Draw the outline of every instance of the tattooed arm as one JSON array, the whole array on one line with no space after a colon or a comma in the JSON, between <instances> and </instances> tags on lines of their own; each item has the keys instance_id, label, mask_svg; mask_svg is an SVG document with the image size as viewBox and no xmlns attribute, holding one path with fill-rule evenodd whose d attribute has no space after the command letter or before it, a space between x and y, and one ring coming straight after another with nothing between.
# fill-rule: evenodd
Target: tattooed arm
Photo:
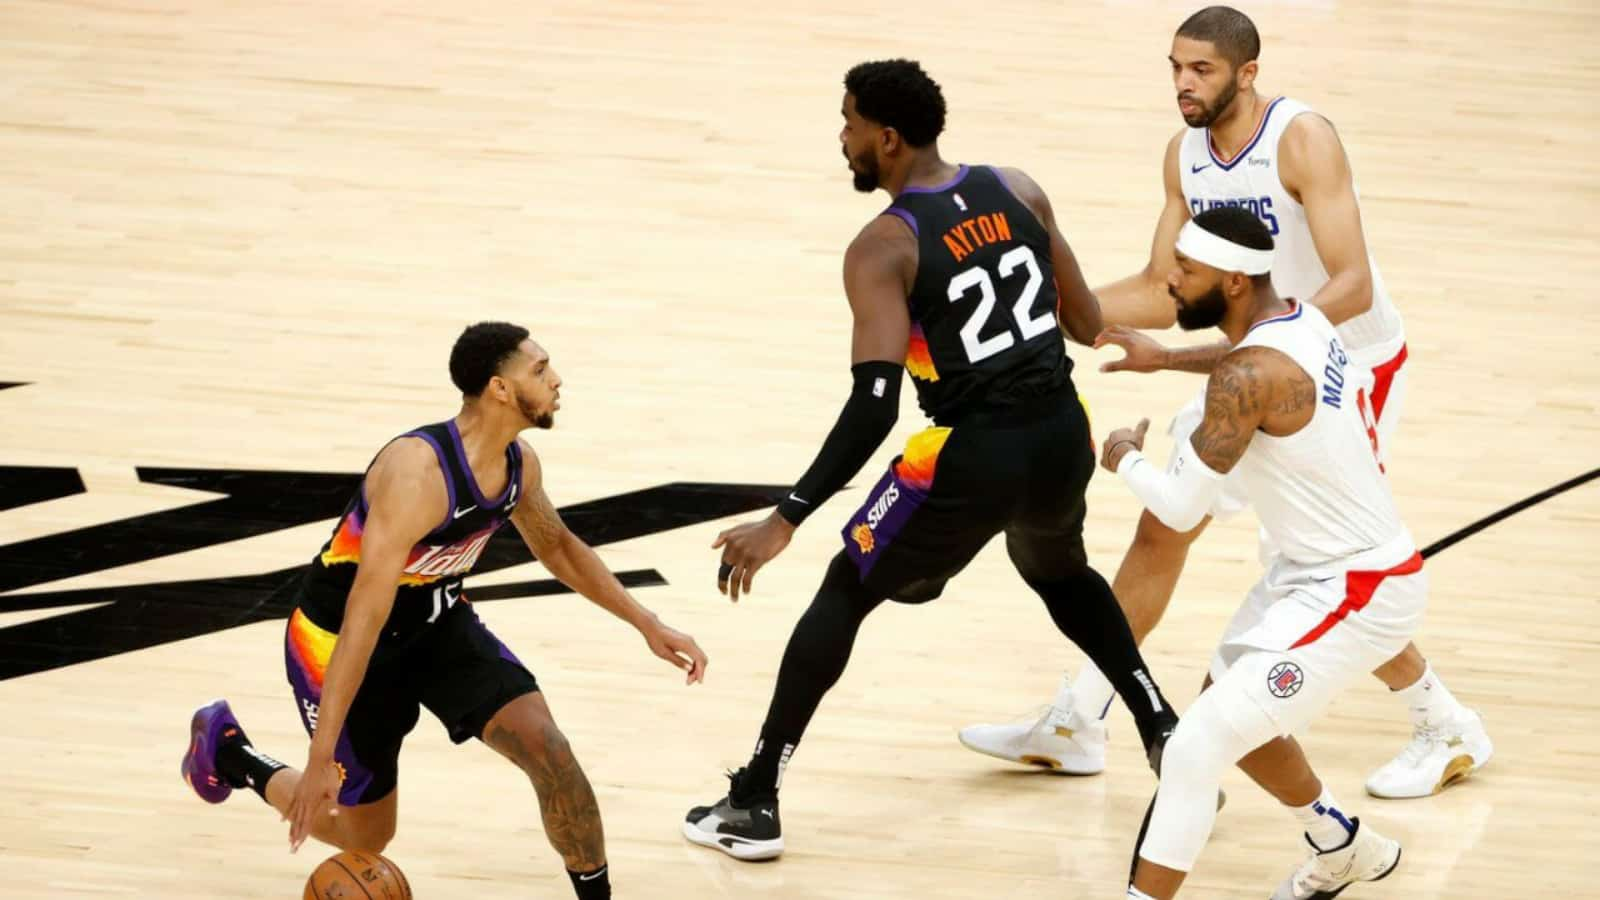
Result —
<instances>
[{"instance_id":1,"label":"tattooed arm","mask_svg":"<svg viewBox=\"0 0 1600 900\"><path fill-rule=\"evenodd\" d=\"M512 512L512 522L531 551L557 579L598 606L614 614L640 631L655 654L688 672L689 684L702 680L707 662L706 657L692 638L664 625L655 614L634 600L594 551L567 528L542 487L542 467L533 449L525 442L520 442L524 460L523 499Z\"/></svg>"},{"instance_id":2,"label":"tattooed arm","mask_svg":"<svg viewBox=\"0 0 1600 900\"><path fill-rule=\"evenodd\" d=\"M1119 429L1106 438L1103 465L1119 474L1152 513L1168 526L1180 532L1191 530L1209 513L1221 488L1222 477L1239 462L1258 428L1279 436L1295 433L1311 419L1315 398L1312 379L1287 356L1270 348L1248 347L1227 355L1212 372L1207 387L1204 418L1189 440L1177 448L1178 459L1170 474L1149 463L1141 452L1146 419L1137 430Z\"/></svg>"}]
</instances>

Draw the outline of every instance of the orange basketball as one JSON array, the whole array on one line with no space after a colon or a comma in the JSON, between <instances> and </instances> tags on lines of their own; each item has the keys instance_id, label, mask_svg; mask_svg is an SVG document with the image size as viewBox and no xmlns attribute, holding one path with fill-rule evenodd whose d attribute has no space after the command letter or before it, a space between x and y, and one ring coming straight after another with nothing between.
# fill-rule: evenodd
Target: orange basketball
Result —
<instances>
[{"instance_id":1,"label":"orange basketball","mask_svg":"<svg viewBox=\"0 0 1600 900\"><path fill-rule=\"evenodd\" d=\"M323 861L309 877L303 893L303 900L412 900L413 896L406 878L392 861L378 854L361 851L345 851Z\"/></svg>"}]
</instances>

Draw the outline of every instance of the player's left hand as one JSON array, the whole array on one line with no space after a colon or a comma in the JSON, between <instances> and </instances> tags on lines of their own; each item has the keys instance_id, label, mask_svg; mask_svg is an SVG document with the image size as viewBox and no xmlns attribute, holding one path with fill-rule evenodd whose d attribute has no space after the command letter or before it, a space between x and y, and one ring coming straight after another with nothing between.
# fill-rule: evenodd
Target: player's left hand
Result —
<instances>
[{"instance_id":1,"label":"player's left hand","mask_svg":"<svg viewBox=\"0 0 1600 900\"><path fill-rule=\"evenodd\" d=\"M296 852L311 833L318 813L325 810L332 816L339 815L338 794L343 778L343 771L332 758L319 758L314 748L292 796L289 810L284 817L291 825L289 839L291 852Z\"/></svg>"},{"instance_id":2,"label":"player's left hand","mask_svg":"<svg viewBox=\"0 0 1600 900\"><path fill-rule=\"evenodd\" d=\"M705 654L692 637L656 621L642 631L650 650L659 657L686 671L686 684L693 684L703 681L708 660Z\"/></svg>"},{"instance_id":3,"label":"player's left hand","mask_svg":"<svg viewBox=\"0 0 1600 900\"><path fill-rule=\"evenodd\" d=\"M1149 418L1143 418L1135 428L1120 428L1112 431L1103 442L1102 466L1109 471L1116 472L1119 463L1126 454L1134 450L1142 450L1145 436L1149 426Z\"/></svg>"},{"instance_id":4,"label":"player's left hand","mask_svg":"<svg viewBox=\"0 0 1600 900\"><path fill-rule=\"evenodd\" d=\"M712 545L713 549L721 548L722 552L717 581L719 591L729 596L736 603L741 591L751 593L754 574L787 546L796 528L775 511L760 522L743 524L720 533Z\"/></svg>"}]
</instances>

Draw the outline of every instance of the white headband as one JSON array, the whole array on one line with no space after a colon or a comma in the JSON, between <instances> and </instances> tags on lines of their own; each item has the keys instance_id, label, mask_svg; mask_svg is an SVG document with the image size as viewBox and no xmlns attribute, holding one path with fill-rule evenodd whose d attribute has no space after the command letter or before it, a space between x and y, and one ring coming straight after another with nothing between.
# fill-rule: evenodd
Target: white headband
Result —
<instances>
[{"instance_id":1,"label":"white headband","mask_svg":"<svg viewBox=\"0 0 1600 900\"><path fill-rule=\"evenodd\" d=\"M1182 227L1175 248L1186 256L1201 263L1226 271L1239 271L1249 275L1260 275L1270 272L1274 251L1249 248L1233 242L1200 227L1191 219Z\"/></svg>"}]
</instances>

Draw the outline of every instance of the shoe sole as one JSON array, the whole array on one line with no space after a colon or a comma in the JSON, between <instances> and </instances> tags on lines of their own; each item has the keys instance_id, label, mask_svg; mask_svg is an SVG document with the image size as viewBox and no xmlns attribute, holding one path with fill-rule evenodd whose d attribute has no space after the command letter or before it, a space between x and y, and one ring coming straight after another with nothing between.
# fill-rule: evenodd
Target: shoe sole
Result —
<instances>
[{"instance_id":1,"label":"shoe sole","mask_svg":"<svg viewBox=\"0 0 1600 900\"><path fill-rule=\"evenodd\" d=\"M958 732L958 741L966 748L982 755L1049 771L1058 774L1088 776L1102 774L1105 768L1103 763L1099 768L1079 767L1069 767L1056 758L1042 755L1032 754L1011 755L998 752L982 747L970 742Z\"/></svg>"},{"instance_id":2,"label":"shoe sole","mask_svg":"<svg viewBox=\"0 0 1600 900\"><path fill-rule=\"evenodd\" d=\"M706 834L687 821L682 822L682 835L692 843L718 850L736 859L749 862L775 859L783 853L784 846L782 837L763 841L752 840L725 834Z\"/></svg>"}]
</instances>

